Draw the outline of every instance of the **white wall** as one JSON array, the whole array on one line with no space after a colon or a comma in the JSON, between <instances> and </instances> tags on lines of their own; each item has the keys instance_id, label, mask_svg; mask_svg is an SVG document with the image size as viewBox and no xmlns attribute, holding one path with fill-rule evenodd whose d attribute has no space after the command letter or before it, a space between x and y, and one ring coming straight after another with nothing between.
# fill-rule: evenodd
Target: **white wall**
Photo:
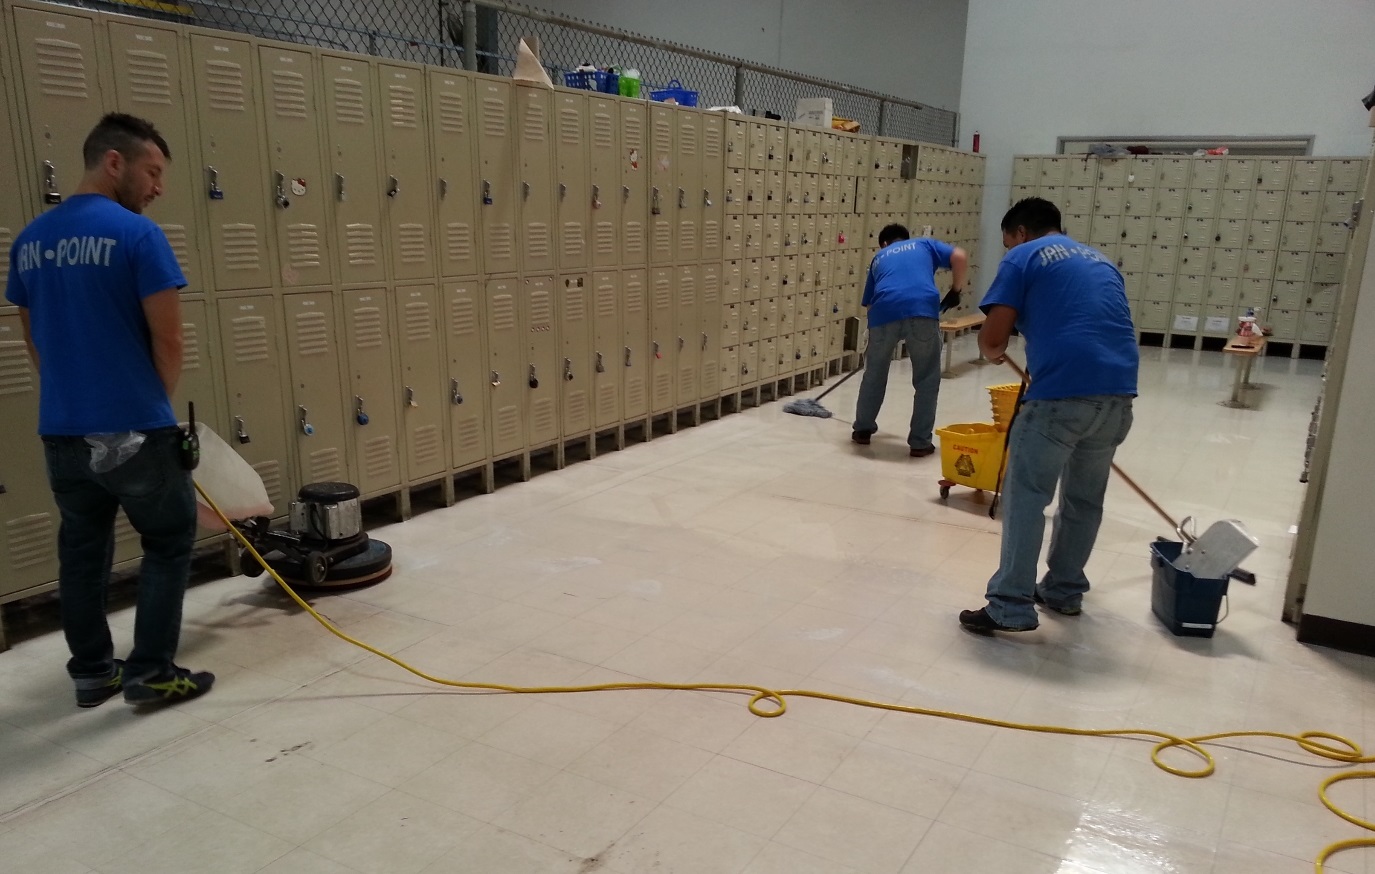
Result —
<instances>
[{"instance_id":1,"label":"white wall","mask_svg":"<svg viewBox=\"0 0 1375 874\"><path fill-rule=\"evenodd\" d=\"M826 78L950 110L959 108L966 11L970 0L705 0L530 0L530 5L590 21L786 69Z\"/></svg>"},{"instance_id":2,"label":"white wall","mask_svg":"<svg viewBox=\"0 0 1375 874\"><path fill-rule=\"evenodd\" d=\"M1314 135L1318 155L1367 155L1371 136L1359 101L1375 84L1375 4L1362 0L969 0L963 82L960 93L961 145L968 148L972 131L979 130L988 159L981 283L986 288L1002 252L998 226L1010 194L1011 156L1021 153L1054 153L1058 135Z\"/></svg>"}]
</instances>

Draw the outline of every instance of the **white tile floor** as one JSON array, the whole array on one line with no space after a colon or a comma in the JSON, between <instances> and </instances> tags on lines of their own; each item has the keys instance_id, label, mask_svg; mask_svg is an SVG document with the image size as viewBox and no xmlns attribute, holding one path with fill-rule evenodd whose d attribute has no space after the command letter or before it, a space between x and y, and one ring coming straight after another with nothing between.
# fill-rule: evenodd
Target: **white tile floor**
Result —
<instances>
[{"instance_id":1,"label":"white tile floor","mask_svg":"<svg viewBox=\"0 0 1375 874\"><path fill-rule=\"evenodd\" d=\"M1367 835L1321 808L1316 785L1333 770L1277 741L1249 740L1218 751L1219 773L1207 780L1176 779L1152 767L1143 742L1028 734L802 699L774 721L751 717L741 696L716 691L513 696L446 693L326 634L262 580L234 578L196 586L188 595L182 661L220 674L213 694L174 710L139 716L118 702L78 712L64 677L61 634L45 633L0 656L0 868L17 872L611 872L746 872L750 874L972 872L1298 874L1326 842ZM938 502L939 459L909 460L904 443L907 364L895 364L881 435L865 450L847 442L856 380L826 398L833 420L788 417L775 402L373 532L396 548L396 575L371 589L313 599L343 629L441 676L525 685L631 681L740 682L810 688L1025 721L1091 727L1147 726L1194 734L1227 729L1327 729L1361 740L1375 736L1375 662L1298 644L1277 617L1302 488L1297 480L1321 365L1268 358L1258 366L1257 410L1223 409L1231 373L1220 355L1143 350L1142 397L1120 463L1177 515L1242 518L1264 543L1248 565L1261 575L1258 589L1234 585L1229 618L1213 641L1173 639L1150 616L1147 544L1163 526L1117 481L1090 570L1096 586L1081 618L1044 617L1039 633L987 640L957 630L955 612L977 605L999 549L999 526L966 489ZM987 385L1008 380L1007 371L969 366L942 386L941 423L987 420ZM1375 795L1361 781L1333 789L1355 815L1375 814ZM1328 870L1366 874L1375 864L1358 851L1335 858ZM114 618L123 642L133 621L127 610Z\"/></svg>"}]
</instances>

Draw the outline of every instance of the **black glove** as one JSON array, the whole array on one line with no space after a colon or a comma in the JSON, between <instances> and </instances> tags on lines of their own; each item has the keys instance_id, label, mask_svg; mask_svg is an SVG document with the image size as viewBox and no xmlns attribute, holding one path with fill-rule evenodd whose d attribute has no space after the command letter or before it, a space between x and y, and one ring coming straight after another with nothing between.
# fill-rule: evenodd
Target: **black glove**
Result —
<instances>
[{"instance_id":1,"label":"black glove","mask_svg":"<svg viewBox=\"0 0 1375 874\"><path fill-rule=\"evenodd\" d=\"M961 291L957 290L952 290L944 296L941 302L940 311L943 313L958 306L961 300Z\"/></svg>"}]
</instances>

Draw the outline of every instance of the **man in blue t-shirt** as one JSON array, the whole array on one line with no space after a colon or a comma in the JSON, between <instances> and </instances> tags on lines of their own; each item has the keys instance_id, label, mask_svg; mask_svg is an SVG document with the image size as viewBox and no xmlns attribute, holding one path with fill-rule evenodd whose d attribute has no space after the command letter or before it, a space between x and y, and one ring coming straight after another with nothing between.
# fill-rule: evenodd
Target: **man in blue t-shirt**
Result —
<instances>
[{"instance_id":1,"label":"man in blue t-shirt","mask_svg":"<svg viewBox=\"0 0 1375 874\"><path fill-rule=\"evenodd\" d=\"M935 453L932 435L939 389L941 343L938 318L941 311L957 304L966 280L968 257L963 249L930 237L911 239L905 226L893 223L883 228L879 236L880 249L871 262L861 303L868 309L869 338L865 355L865 369L860 386L852 436L853 442L867 446L877 429L877 416L883 403L892 356L898 342L905 341L912 368L914 400L908 435L909 455L921 458ZM938 269L952 270L952 290L943 301L933 278Z\"/></svg>"},{"instance_id":2,"label":"man in blue t-shirt","mask_svg":"<svg viewBox=\"0 0 1375 874\"><path fill-rule=\"evenodd\" d=\"M1101 253L1062 234L1060 210L1045 199L1029 198L1014 204L1002 221L1003 242L1009 250L980 306L988 316L979 335L980 352L994 363L1003 363L1013 328L1025 337L1030 381L1008 438L1002 500L1004 520L1000 567L988 583L986 608L960 612L959 621L967 629L980 632L1033 630L1039 625L1034 603L1065 616L1077 616L1090 585L1084 571L1100 526L1105 491L1116 449L1125 439L1131 426L1139 359L1136 336L1121 274ZM1037 570L1044 529L1044 513L1059 484L1061 495L1048 554L1048 570L1037 585Z\"/></svg>"},{"instance_id":3,"label":"man in blue t-shirt","mask_svg":"<svg viewBox=\"0 0 1375 874\"><path fill-rule=\"evenodd\" d=\"M195 501L190 473L181 462L181 433L169 402L182 371L183 347L179 292L187 283L162 229L140 213L162 193L163 172L171 154L165 141L149 122L129 115L109 114L90 132L83 145L85 172L75 194L25 227L12 245L6 297L18 307L28 349L40 377L39 424L51 487L61 518L58 547L61 612L78 707L94 707L122 691L126 702L138 705L185 700L208 691L215 677L208 672L191 672L174 664L196 524ZM105 610L116 513L121 507L141 539L143 551L132 652L126 660L116 660Z\"/></svg>"}]
</instances>

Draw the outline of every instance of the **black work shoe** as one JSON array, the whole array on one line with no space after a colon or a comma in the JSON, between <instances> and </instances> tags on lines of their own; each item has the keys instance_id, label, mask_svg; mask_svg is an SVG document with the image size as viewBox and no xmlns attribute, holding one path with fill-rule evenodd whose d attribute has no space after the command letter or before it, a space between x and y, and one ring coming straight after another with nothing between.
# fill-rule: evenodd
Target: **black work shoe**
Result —
<instances>
[{"instance_id":1,"label":"black work shoe","mask_svg":"<svg viewBox=\"0 0 1375 874\"><path fill-rule=\"evenodd\" d=\"M1039 590L1033 593L1033 599L1036 604L1061 615L1072 617L1081 615L1082 609L1078 607L1064 607L1050 604L1044 599Z\"/></svg>"},{"instance_id":2,"label":"black work shoe","mask_svg":"<svg viewBox=\"0 0 1375 874\"><path fill-rule=\"evenodd\" d=\"M106 676L73 678L77 705L81 708L94 708L122 691L123 661L116 659L111 673Z\"/></svg>"},{"instance_id":3,"label":"black work shoe","mask_svg":"<svg viewBox=\"0 0 1375 874\"><path fill-rule=\"evenodd\" d=\"M214 674L209 672L195 672L174 665L169 674L125 682L124 687L124 701L131 705L169 704L193 699L209 691L214 682Z\"/></svg>"},{"instance_id":4,"label":"black work shoe","mask_svg":"<svg viewBox=\"0 0 1375 874\"><path fill-rule=\"evenodd\" d=\"M989 615L986 608L982 608L976 611L970 610L962 611L959 615L959 622L963 628L972 632L984 634L990 634L995 631L1008 632L1019 632L1037 630L1038 624L1024 627L1011 627L999 623Z\"/></svg>"},{"instance_id":5,"label":"black work shoe","mask_svg":"<svg viewBox=\"0 0 1375 874\"><path fill-rule=\"evenodd\" d=\"M909 456L918 458L927 457L933 455L936 451L934 446L922 448L911 448L909 451Z\"/></svg>"},{"instance_id":6,"label":"black work shoe","mask_svg":"<svg viewBox=\"0 0 1375 874\"><path fill-rule=\"evenodd\" d=\"M862 445L870 445L872 432L862 431L857 430L852 432L851 438L854 443Z\"/></svg>"}]
</instances>

